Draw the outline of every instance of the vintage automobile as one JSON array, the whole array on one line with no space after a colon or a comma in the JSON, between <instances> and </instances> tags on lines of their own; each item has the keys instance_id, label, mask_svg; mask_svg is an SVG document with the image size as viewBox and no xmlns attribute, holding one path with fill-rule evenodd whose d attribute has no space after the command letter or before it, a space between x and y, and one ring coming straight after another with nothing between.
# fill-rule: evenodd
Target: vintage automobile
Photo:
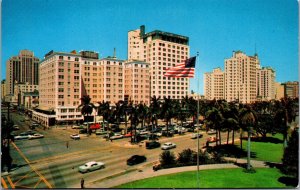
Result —
<instances>
[{"instance_id":1,"label":"vintage automobile","mask_svg":"<svg viewBox=\"0 0 300 190\"><path fill-rule=\"evenodd\" d=\"M100 169L105 168L105 164L103 162L99 162L91 161L92 162L88 162L81 166L79 166L78 171L82 173L90 172L96 170Z\"/></svg>"}]
</instances>

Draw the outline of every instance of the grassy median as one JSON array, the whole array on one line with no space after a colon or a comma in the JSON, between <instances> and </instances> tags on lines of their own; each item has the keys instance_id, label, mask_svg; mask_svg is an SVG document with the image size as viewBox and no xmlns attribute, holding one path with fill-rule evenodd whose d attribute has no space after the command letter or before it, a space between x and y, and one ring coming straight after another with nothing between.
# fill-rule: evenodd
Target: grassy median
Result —
<instances>
[{"instance_id":1,"label":"grassy median","mask_svg":"<svg viewBox=\"0 0 300 190\"><path fill-rule=\"evenodd\" d=\"M278 182L278 180L282 175L278 169L270 168L262 168L256 169L256 173L245 173L241 167L237 169L225 169L205 170L199 172L200 188L282 188L286 187L285 184ZM118 186L115 188L197 188L197 171L191 172L185 172L174 174L160 176L141 180L136 181Z\"/></svg>"}]
</instances>

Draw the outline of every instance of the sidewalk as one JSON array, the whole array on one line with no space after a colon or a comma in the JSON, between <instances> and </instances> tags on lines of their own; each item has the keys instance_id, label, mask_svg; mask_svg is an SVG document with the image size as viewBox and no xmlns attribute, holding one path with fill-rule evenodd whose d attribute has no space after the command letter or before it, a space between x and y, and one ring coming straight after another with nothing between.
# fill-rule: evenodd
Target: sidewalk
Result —
<instances>
[{"instance_id":1,"label":"sidewalk","mask_svg":"<svg viewBox=\"0 0 300 190\"><path fill-rule=\"evenodd\" d=\"M191 166L172 168L166 169L162 169L157 171L153 171L152 166L152 165L147 164L149 165L139 167L138 169L129 171L125 171L119 174L114 174L116 175L112 176L92 182L86 184L87 189L88 188L110 188L126 183L146 178L149 178L157 176L170 174L189 171L195 171L197 170L197 166ZM199 170L219 169L226 168L238 168L240 167L234 164L230 163L228 164L221 164L201 165L199 166ZM264 168L269 167L265 165L263 161L257 161L253 160L252 159L251 164L254 168ZM237 159L233 158L238 163L246 163L247 161L248 160L242 159ZM229 160L232 158L230 158L225 158Z\"/></svg>"}]
</instances>

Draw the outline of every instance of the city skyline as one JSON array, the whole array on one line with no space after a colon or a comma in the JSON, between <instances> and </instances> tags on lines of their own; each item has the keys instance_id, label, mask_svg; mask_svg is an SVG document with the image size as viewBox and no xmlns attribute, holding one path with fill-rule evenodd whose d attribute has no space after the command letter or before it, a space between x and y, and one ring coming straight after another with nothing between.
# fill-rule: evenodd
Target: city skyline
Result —
<instances>
[{"instance_id":1,"label":"city skyline","mask_svg":"<svg viewBox=\"0 0 300 190\"><path fill-rule=\"evenodd\" d=\"M5 78L6 67L5 63L12 56L16 56L23 48L33 51L35 56L42 60L45 54L51 50L62 52L69 52L73 50L89 50L99 52L100 57L104 58L113 54L113 48L115 48L119 59L127 60L127 35L128 31L137 29L140 25L146 25L146 33L155 30L160 30L189 37L190 57L194 56L199 52L199 58L196 65L196 76L190 83L190 90L198 92L197 81L200 75L200 94L203 94L203 73L212 71L213 68L220 67L224 70L224 59L230 57L233 51L240 50L249 55L257 53L262 65L272 67L276 72L276 81L280 82L293 81L298 81L298 51L297 40L298 18L297 1L285 1L281 0L271 1L204 1L160 1L160 6L156 6L158 2L148 1L139 2L134 0L126 1L109 1L99 0L81 1L77 0L73 1L42 1L34 0L22 1L15 0L11 1L3 1L2 8L2 79Z\"/></svg>"}]
</instances>

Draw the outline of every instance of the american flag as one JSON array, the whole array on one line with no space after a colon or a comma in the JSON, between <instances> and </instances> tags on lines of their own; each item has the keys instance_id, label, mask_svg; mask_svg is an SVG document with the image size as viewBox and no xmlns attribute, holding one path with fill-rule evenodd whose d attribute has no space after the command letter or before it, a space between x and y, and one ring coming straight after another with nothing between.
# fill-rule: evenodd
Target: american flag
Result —
<instances>
[{"instance_id":1,"label":"american flag","mask_svg":"<svg viewBox=\"0 0 300 190\"><path fill-rule=\"evenodd\" d=\"M192 57L186 60L182 63L180 63L176 65L175 66L168 69L166 69L166 74L165 72L164 77L168 77L181 78L179 77L188 78L193 78L195 73L194 71L195 71L196 56L194 57Z\"/></svg>"}]
</instances>

